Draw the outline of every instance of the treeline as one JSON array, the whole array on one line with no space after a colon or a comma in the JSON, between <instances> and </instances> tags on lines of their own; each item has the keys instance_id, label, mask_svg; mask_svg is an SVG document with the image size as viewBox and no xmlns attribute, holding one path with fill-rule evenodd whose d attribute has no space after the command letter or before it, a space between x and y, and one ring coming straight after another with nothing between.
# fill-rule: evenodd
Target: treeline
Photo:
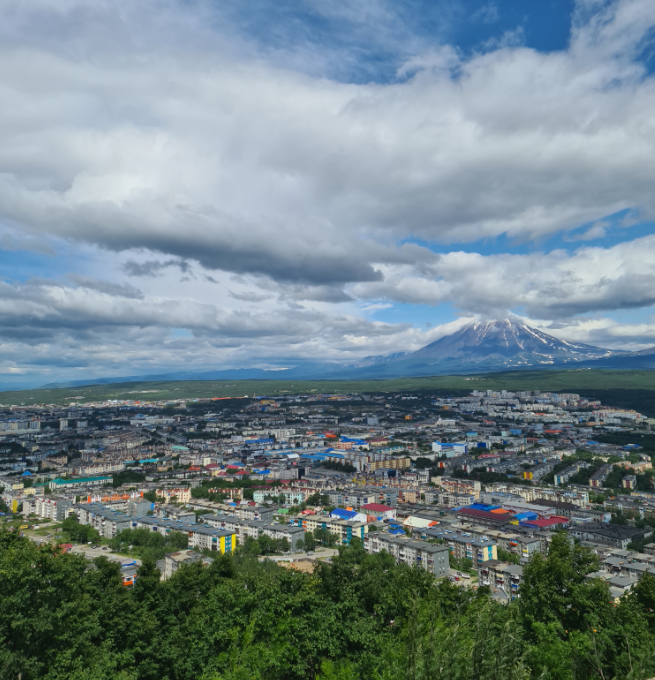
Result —
<instances>
[{"instance_id":1,"label":"treeline","mask_svg":"<svg viewBox=\"0 0 655 680\"><path fill-rule=\"evenodd\" d=\"M250 556L218 556L210 566L187 565L163 583L152 561L145 560L134 588L123 587L118 566L101 557L90 563L79 555L64 554L48 546L38 546L13 532L0 532L0 680L106 680L488 680L610 680L642 680L655 675L655 578L647 574L616 606L605 583L586 577L599 566L591 551L571 545L564 534L555 537L549 557L535 556L525 568L520 598L506 605L495 601L484 588L474 591L435 581L426 571L397 564L387 553L368 555L356 539L328 564L319 564L313 575L296 572Z\"/></svg>"},{"instance_id":2,"label":"treeline","mask_svg":"<svg viewBox=\"0 0 655 680\"><path fill-rule=\"evenodd\" d=\"M79 523L77 516L73 515L63 520L61 527L64 533L70 541L81 543L86 543L90 542L95 543L100 541L100 534L96 529L88 525L83 525Z\"/></svg>"}]
</instances>

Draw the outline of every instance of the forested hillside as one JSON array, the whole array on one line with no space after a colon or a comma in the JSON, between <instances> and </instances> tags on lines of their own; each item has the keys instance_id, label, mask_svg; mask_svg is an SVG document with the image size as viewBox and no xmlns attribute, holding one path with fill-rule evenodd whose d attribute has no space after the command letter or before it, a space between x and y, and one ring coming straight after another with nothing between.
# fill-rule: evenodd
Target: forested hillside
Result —
<instances>
[{"instance_id":1,"label":"forested hillside","mask_svg":"<svg viewBox=\"0 0 655 680\"><path fill-rule=\"evenodd\" d=\"M396 565L388 554L366 555L360 543L344 549L331 565L323 565L311 576L248 557L219 557L210 567L187 566L163 583L152 563L144 563L134 589L123 588L117 566L100 557L94 564L79 556L61 553L51 547L40 547L12 533L0 533L0 679L133 680L314 680L426 680L430 679L469 680L536 678L578 679L645 678L655 675L655 578L645 575L633 591L615 606L604 583L584 578L598 568L594 556L586 550L571 547L563 535L557 537L548 558L536 557L526 568L521 598L506 606L491 600L485 589L475 592L435 581L424 571Z\"/></svg>"}]
</instances>

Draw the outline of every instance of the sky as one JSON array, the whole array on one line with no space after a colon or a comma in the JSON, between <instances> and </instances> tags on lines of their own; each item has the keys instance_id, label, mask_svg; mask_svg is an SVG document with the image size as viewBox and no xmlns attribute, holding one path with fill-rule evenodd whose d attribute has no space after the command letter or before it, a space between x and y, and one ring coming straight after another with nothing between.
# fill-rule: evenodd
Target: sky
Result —
<instances>
[{"instance_id":1,"label":"sky","mask_svg":"<svg viewBox=\"0 0 655 680\"><path fill-rule=\"evenodd\" d=\"M634 351L655 345L655 8L652 0L336 0L4 0L0 12L0 388L35 386L55 381L239 367L279 368L317 361L348 363L366 356L416 350L472 320L516 317L559 338Z\"/></svg>"}]
</instances>

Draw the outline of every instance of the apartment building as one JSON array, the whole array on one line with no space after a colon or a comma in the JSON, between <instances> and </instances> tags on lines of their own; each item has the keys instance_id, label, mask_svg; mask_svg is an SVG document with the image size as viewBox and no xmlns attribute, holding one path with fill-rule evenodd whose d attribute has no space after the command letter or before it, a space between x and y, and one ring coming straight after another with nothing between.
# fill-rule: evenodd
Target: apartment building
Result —
<instances>
[{"instance_id":1,"label":"apartment building","mask_svg":"<svg viewBox=\"0 0 655 680\"><path fill-rule=\"evenodd\" d=\"M282 524L276 524L253 520L248 520L230 516L212 515L204 515L202 524L216 528L221 528L236 534L242 543L246 537L257 539L261 534L273 539L286 539L289 543L291 551L295 551L299 540L305 540L305 527Z\"/></svg>"},{"instance_id":2,"label":"apartment building","mask_svg":"<svg viewBox=\"0 0 655 680\"><path fill-rule=\"evenodd\" d=\"M57 478L49 481L48 485L51 491L73 489L79 487L88 487L109 485L113 482L111 477L99 476L101 477L86 477L71 479L65 479Z\"/></svg>"},{"instance_id":3,"label":"apartment building","mask_svg":"<svg viewBox=\"0 0 655 680\"><path fill-rule=\"evenodd\" d=\"M242 519L261 521L267 523L272 523L275 515L279 508L278 506L253 506L248 505L244 506L238 506L235 510L236 516Z\"/></svg>"},{"instance_id":4,"label":"apartment building","mask_svg":"<svg viewBox=\"0 0 655 680\"><path fill-rule=\"evenodd\" d=\"M473 496L476 501L480 498L481 488L481 482L474 480L462 479L444 476L435 478L439 482L436 482L442 492L457 495Z\"/></svg>"},{"instance_id":5,"label":"apartment building","mask_svg":"<svg viewBox=\"0 0 655 680\"><path fill-rule=\"evenodd\" d=\"M583 541L589 541L606 545L625 550L632 541L646 538L652 534L652 529L641 529L634 527L596 522L590 522L583 524L570 526L568 530L570 535Z\"/></svg>"},{"instance_id":6,"label":"apartment building","mask_svg":"<svg viewBox=\"0 0 655 680\"><path fill-rule=\"evenodd\" d=\"M238 543L238 538L234 532L198 525L188 525L188 542L189 548L205 549L219 552L222 554L233 552L236 548Z\"/></svg>"},{"instance_id":7,"label":"apartment building","mask_svg":"<svg viewBox=\"0 0 655 680\"><path fill-rule=\"evenodd\" d=\"M169 578L180 568L184 565L200 562L204 565L210 565L214 560L200 553L190 550L184 550L171 553L165 555L162 573L162 579L165 580Z\"/></svg>"},{"instance_id":8,"label":"apartment building","mask_svg":"<svg viewBox=\"0 0 655 680\"><path fill-rule=\"evenodd\" d=\"M133 519L129 516L96 503L89 504L76 504L71 507L77 516L80 524L91 526L99 532L101 536L107 539L111 539L124 530L133 528Z\"/></svg>"},{"instance_id":9,"label":"apartment building","mask_svg":"<svg viewBox=\"0 0 655 680\"><path fill-rule=\"evenodd\" d=\"M549 462L538 464L528 469L523 471L523 478L527 480L536 481L541 479L554 469L554 464Z\"/></svg>"},{"instance_id":10,"label":"apartment building","mask_svg":"<svg viewBox=\"0 0 655 680\"><path fill-rule=\"evenodd\" d=\"M515 599L518 595L523 575L523 567L494 559L479 565L478 570L479 585L504 590L509 599Z\"/></svg>"},{"instance_id":11,"label":"apartment building","mask_svg":"<svg viewBox=\"0 0 655 680\"><path fill-rule=\"evenodd\" d=\"M305 516L301 521L303 526L306 531L314 532L321 529L325 530L338 537L339 544L349 544L353 537L356 537L363 541L368 533L368 525L364 522L358 522L346 520L339 520L327 517L315 515Z\"/></svg>"},{"instance_id":12,"label":"apartment building","mask_svg":"<svg viewBox=\"0 0 655 680\"><path fill-rule=\"evenodd\" d=\"M457 559L469 558L475 565L497 558L497 546L495 541L487 538L463 534L462 535L450 534L446 539L449 548L452 555Z\"/></svg>"},{"instance_id":13,"label":"apartment building","mask_svg":"<svg viewBox=\"0 0 655 680\"><path fill-rule=\"evenodd\" d=\"M286 505L300 505L306 499L307 495L306 491L302 490L267 489L254 491L253 496L254 502L258 504L264 504L267 497L276 496L282 498L282 502Z\"/></svg>"},{"instance_id":14,"label":"apartment building","mask_svg":"<svg viewBox=\"0 0 655 680\"><path fill-rule=\"evenodd\" d=\"M73 505L73 501L64 495L53 495L35 496L35 507L34 514L42 518L54 521L63 521L68 515L70 510Z\"/></svg>"},{"instance_id":15,"label":"apartment building","mask_svg":"<svg viewBox=\"0 0 655 680\"><path fill-rule=\"evenodd\" d=\"M555 485L566 484L570 478L578 473L578 468L574 466L569 466L554 474L554 481Z\"/></svg>"},{"instance_id":16,"label":"apartment building","mask_svg":"<svg viewBox=\"0 0 655 680\"><path fill-rule=\"evenodd\" d=\"M449 572L449 552L447 546L415 540L406 537L394 536L384 533L374 532L367 537L364 546L367 552L375 554L384 550L393 556L397 563L403 562L411 566L417 566L433 574L437 578L447 576Z\"/></svg>"},{"instance_id":17,"label":"apartment building","mask_svg":"<svg viewBox=\"0 0 655 680\"><path fill-rule=\"evenodd\" d=\"M637 479L636 475L627 475L622 479L622 484L623 488L632 489L636 489Z\"/></svg>"},{"instance_id":18,"label":"apartment building","mask_svg":"<svg viewBox=\"0 0 655 680\"><path fill-rule=\"evenodd\" d=\"M454 492L442 491L437 494L437 500L438 504L449 508L462 507L473 505L477 500L474 494L470 493L460 493ZM426 495L426 501L428 500L427 493Z\"/></svg>"},{"instance_id":19,"label":"apartment building","mask_svg":"<svg viewBox=\"0 0 655 680\"><path fill-rule=\"evenodd\" d=\"M191 498L191 492L190 488L164 488L156 490L156 496L164 498L166 503L175 502L184 504L189 502Z\"/></svg>"},{"instance_id":20,"label":"apartment building","mask_svg":"<svg viewBox=\"0 0 655 680\"><path fill-rule=\"evenodd\" d=\"M601 488L604 482L607 478L612 470L612 465L603 465L590 477L589 482L589 486L593 488Z\"/></svg>"}]
</instances>

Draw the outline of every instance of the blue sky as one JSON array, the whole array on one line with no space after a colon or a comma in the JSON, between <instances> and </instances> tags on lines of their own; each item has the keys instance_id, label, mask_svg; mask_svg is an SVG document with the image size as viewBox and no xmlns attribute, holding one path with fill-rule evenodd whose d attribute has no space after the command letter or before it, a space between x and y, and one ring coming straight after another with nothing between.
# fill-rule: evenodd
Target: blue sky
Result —
<instances>
[{"instance_id":1,"label":"blue sky","mask_svg":"<svg viewBox=\"0 0 655 680\"><path fill-rule=\"evenodd\" d=\"M0 91L10 104L0 114L0 386L38 385L51 381L225 367L281 367L304 361L353 361L367 355L416 350L470 320L515 315L560 338L633 350L655 345L655 199L653 194L655 6L650 0L344 1L318 1L106 0L90 8L83 0L38 1L0 7Z\"/></svg>"}]
</instances>

